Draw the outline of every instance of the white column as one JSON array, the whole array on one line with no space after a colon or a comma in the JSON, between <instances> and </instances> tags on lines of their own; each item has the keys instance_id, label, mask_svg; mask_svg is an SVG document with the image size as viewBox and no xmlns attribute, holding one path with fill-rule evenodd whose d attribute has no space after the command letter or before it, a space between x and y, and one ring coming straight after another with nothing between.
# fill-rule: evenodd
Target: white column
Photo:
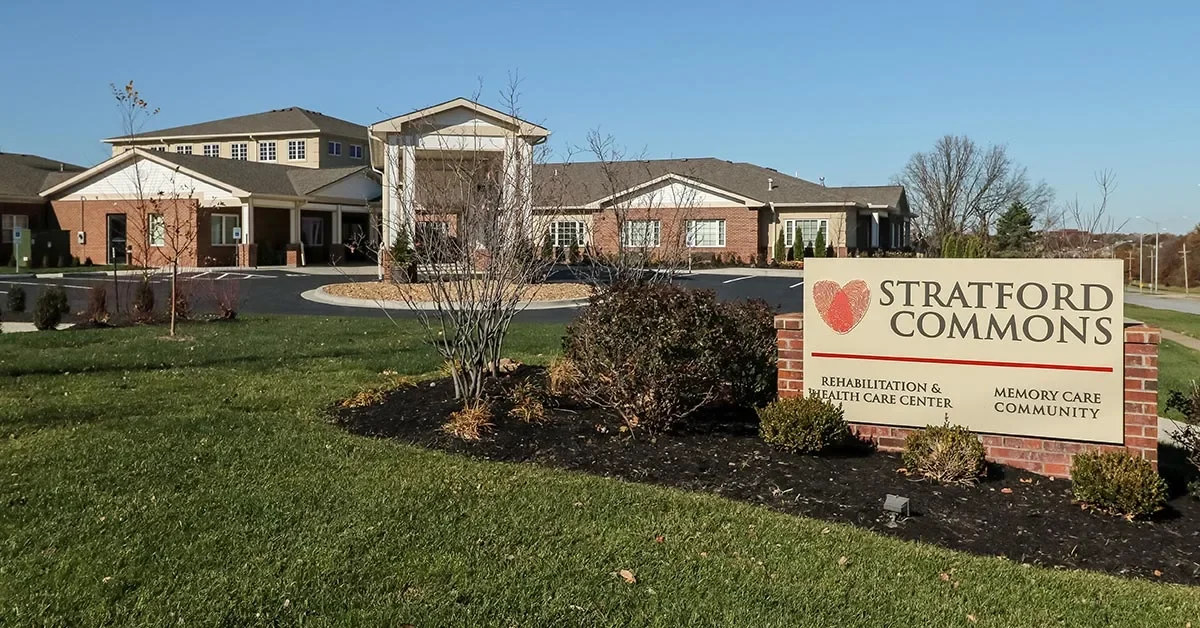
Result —
<instances>
[{"instance_id":1,"label":"white column","mask_svg":"<svg viewBox=\"0 0 1200 628\"><path fill-rule=\"evenodd\" d=\"M252 198L242 205L241 216L241 221L242 235L241 244L250 244L254 243L253 234L254 206Z\"/></svg>"},{"instance_id":2,"label":"white column","mask_svg":"<svg viewBox=\"0 0 1200 628\"><path fill-rule=\"evenodd\" d=\"M872 217L870 229L870 248L877 248L880 246L879 241L879 212L872 212Z\"/></svg>"},{"instance_id":3,"label":"white column","mask_svg":"<svg viewBox=\"0 0 1200 628\"><path fill-rule=\"evenodd\" d=\"M289 211L289 241L292 245L300 243L301 217L300 203L296 203Z\"/></svg>"},{"instance_id":4,"label":"white column","mask_svg":"<svg viewBox=\"0 0 1200 628\"><path fill-rule=\"evenodd\" d=\"M398 233L401 203L400 182L403 168L399 134L389 133L387 137L386 155L384 168L385 176L384 186L385 190L382 209L381 244L383 248L390 247L395 240Z\"/></svg>"},{"instance_id":5,"label":"white column","mask_svg":"<svg viewBox=\"0 0 1200 628\"><path fill-rule=\"evenodd\" d=\"M336 206L333 216L332 229L331 228L333 250L339 250L343 242L342 229L342 208L340 204Z\"/></svg>"},{"instance_id":6,"label":"white column","mask_svg":"<svg viewBox=\"0 0 1200 628\"><path fill-rule=\"evenodd\" d=\"M519 143L520 151L520 160L519 167L521 186L522 210L522 218L527 233L530 237L537 238L540 234L534 233L535 227L533 219L533 144L522 138Z\"/></svg>"},{"instance_id":7,"label":"white column","mask_svg":"<svg viewBox=\"0 0 1200 628\"><path fill-rule=\"evenodd\" d=\"M412 234L415 224L416 202L416 155L415 151L416 137L410 135L404 137L402 149L402 162L403 168L401 182L401 201L400 224Z\"/></svg>"}]
</instances>

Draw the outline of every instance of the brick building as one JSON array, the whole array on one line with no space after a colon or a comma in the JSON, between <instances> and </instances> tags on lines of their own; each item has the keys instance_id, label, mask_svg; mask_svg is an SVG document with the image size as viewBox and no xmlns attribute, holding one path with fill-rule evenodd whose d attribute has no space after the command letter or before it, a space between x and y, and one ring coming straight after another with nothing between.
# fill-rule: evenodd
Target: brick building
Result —
<instances>
[{"instance_id":1,"label":"brick building","mask_svg":"<svg viewBox=\"0 0 1200 628\"><path fill-rule=\"evenodd\" d=\"M10 265L13 261L13 235L16 228L35 231L56 228L49 203L39 194L42 190L82 171L82 167L33 155L0 153L0 265ZM22 266L27 265L27 261L22 260Z\"/></svg>"}]
</instances>

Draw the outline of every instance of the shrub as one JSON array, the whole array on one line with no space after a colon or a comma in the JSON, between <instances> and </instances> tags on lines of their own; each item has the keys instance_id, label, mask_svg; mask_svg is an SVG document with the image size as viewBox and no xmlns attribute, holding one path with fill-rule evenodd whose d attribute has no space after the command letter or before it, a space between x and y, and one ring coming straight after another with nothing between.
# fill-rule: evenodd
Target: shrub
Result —
<instances>
[{"instance_id":1,"label":"shrub","mask_svg":"<svg viewBox=\"0 0 1200 628\"><path fill-rule=\"evenodd\" d=\"M443 432L464 440L479 440L483 434L489 431L493 427L491 411L486 403L481 401L475 401L450 415L449 419L442 427Z\"/></svg>"},{"instance_id":2,"label":"shrub","mask_svg":"<svg viewBox=\"0 0 1200 628\"><path fill-rule=\"evenodd\" d=\"M45 288L39 295L35 307L33 318L34 325L39 330L54 330L61 321L63 316L69 311L69 304L67 296L63 289L57 286Z\"/></svg>"},{"instance_id":3,"label":"shrub","mask_svg":"<svg viewBox=\"0 0 1200 628\"><path fill-rule=\"evenodd\" d=\"M1075 455L1071 470L1074 496L1077 501L1108 513L1121 515L1129 519L1152 515L1164 506L1167 492L1165 483L1149 461L1118 451L1114 452L1086 452Z\"/></svg>"},{"instance_id":4,"label":"shrub","mask_svg":"<svg viewBox=\"0 0 1200 628\"><path fill-rule=\"evenodd\" d=\"M545 408L538 387L532 380L527 379L514 387L510 394L512 405L508 415L525 423L538 424L546 421Z\"/></svg>"},{"instance_id":5,"label":"shrub","mask_svg":"<svg viewBox=\"0 0 1200 628\"><path fill-rule=\"evenodd\" d=\"M19 313L23 313L26 308L26 292L24 288L20 286L10 286L7 297L7 308L10 312Z\"/></svg>"},{"instance_id":6,"label":"shrub","mask_svg":"<svg viewBox=\"0 0 1200 628\"><path fill-rule=\"evenodd\" d=\"M1200 383L1194 380L1191 383L1191 389L1188 394L1178 391L1170 391L1166 404L1166 409L1172 409L1177 411L1184 415L1186 421L1190 423L1200 423Z\"/></svg>"},{"instance_id":7,"label":"shrub","mask_svg":"<svg viewBox=\"0 0 1200 628\"><path fill-rule=\"evenodd\" d=\"M235 320L240 306L240 292L241 282L237 280L225 279L212 279L209 285L219 318L225 320Z\"/></svg>"},{"instance_id":8,"label":"shrub","mask_svg":"<svg viewBox=\"0 0 1200 628\"><path fill-rule=\"evenodd\" d=\"M110 319L110 314L107 308L107 287L103 285L95 285L90 289L87 308L85 315L87 320L96 323L105 323Z\"/></svg>"},{"instance_id":9,"label":"shrub","mask_svg":"<svg viewBox=\"0 0 1200 628\"><path fill-rule=\"evenodd\" d=\"M552 395L560 397L573 397L577 394L579 385L581 381L581 374L577 366L568 358L561 356L557 356L551 362L547 369L548 389Z\"/></svg>"},{"instance_id":10,"label":"shrub","mask_svg":"<svg viewBox=\"0 0 1200 628\"><path fill-rule=\"evenodd\" d=\"M381 404L385 398L384 392L376 388L364 388L348 398L342 400L339 404L341 408L358 408Z\"/></svg>"},{"instance_id":11,"label":"shrub","mask_svg":"<svg viewBox=\"0 0 1200 628\"><path fill-rule=\"evenodd\" d=\"M175 289L175 315L178 320L186 320L190 318L192 314L189 286L187 280L177 279Z\"/></svg>"},{"instance_id":12,"label":"shrub","mask_svg":"<svg viewBox=\"0 0 1200 628\"><path fill-rule=\"evenodd\" d=\"M816 453L844 446L849 440L851 435L841 407L813 397L792 397L775 401L758 410L760 434L764 441L794 452L805 453Z\"/></svg>"},{"instance_id":13,"label":"shrub","mask_svg":"<svg viewBox=\"0 0 1200 628\"><path fill-rule=\"evenodd\" d=\"M730 346L725 357L725 375L729 384L725 401L733 405L744 406L760 406L775 399L777 390L777 342L774 324L775 310L763 300L753 299L745 301L725 302L720 304L720 313L726 317L738 341Z\"/></svg>"},{"instance_id":14,"label":"shrub","mask_svg":"<svg viewBox=\"0 0 1200 628\"><path fill-rule=\"evenodd\" d=\"M930 426L910 434L906 439L902 459L908 471L941 483L970 485L986 474L985 449L976 436L963 426L951 426L948 422L941 426Z\"/></svg>"},{"instance_id":15,"label":"shrub","mask_svg":"<svg viewBox=\"0 0 1200 628\"><path fill-rule=\"evenodd\" d=\"M761 359L759 339L745 338L746 330L758 327L741 321L757 320L758 311L731 309L720 304L711 291L690 290L667 284L634 284L630 282L592 296L589 307L568 327L564 354L579 370L578 396L589 402L616 411L631 428L643 428L651 433L665 430L711 403L750 396L746 391L758 389L754 383L765 366L738 363L756 356Z\"/></svg>"},{"instance_id":16,"label":"shrub","mask_svg":"<svg viewBox=\"0 0 1200 628\"><path fill-rule=\"evenodd\" d=\"M148 321L152 319L155 305L155 297L152 286L148 278L144 278L136 287L133 302L133 306L136 319L143 321Z\"/></svg>"}]
</instances>

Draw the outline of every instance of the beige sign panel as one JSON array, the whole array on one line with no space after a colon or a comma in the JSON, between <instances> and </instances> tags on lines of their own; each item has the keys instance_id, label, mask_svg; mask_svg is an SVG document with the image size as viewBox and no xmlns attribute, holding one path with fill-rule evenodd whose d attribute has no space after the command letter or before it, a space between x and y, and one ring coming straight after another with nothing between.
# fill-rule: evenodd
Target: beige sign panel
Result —
<instances>
[{"instance_id":1,"label":"beige sign panel","mask_svg":"<svg viewBox=\"0 0 1200 628\"><path fill-rule=\"evenodd\" d=\"M899 259L811 259L805 260L804 385L806 392L843 405L848 421L901 426L922 426L950 421L979 432L1115 443L1123 442L1123 299L1122 260Z\"/></svg>"}]
</instances>

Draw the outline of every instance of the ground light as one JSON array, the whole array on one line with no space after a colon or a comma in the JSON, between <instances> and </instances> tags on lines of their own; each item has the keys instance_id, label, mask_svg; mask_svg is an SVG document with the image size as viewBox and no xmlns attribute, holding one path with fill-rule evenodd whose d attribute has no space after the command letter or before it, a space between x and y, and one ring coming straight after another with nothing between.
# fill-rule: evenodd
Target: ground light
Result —
<instances>
[{"instance_id":1,"label":"ground light","mask_svg":"<svg viewBox=\"0 0 1200 628\"><path fill-rule=\"evenodd\" d=\"M890 494L886 494L883 508L890 516L887 526L893 528L898 526L898 517L902 516L906 518L910 516L910 502L909 498Z\"/></svg>"}]
</instances>

